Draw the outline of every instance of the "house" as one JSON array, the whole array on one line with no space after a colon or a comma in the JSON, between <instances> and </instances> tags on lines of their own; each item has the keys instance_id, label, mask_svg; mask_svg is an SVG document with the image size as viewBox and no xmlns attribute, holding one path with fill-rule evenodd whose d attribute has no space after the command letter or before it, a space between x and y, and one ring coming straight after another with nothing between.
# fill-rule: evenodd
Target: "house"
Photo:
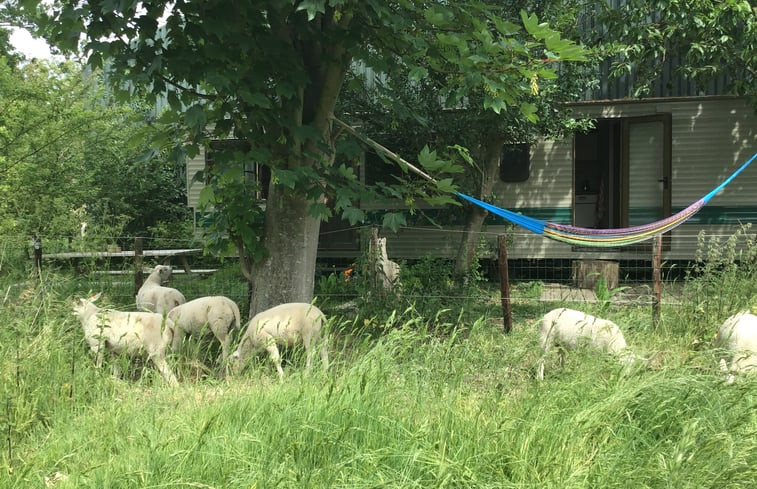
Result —
<instances>
[{"instance_id":1,"label":"house","mask_svg":"<svg viewBox=\"0 0 757 489\"><path fill-rule=\"evenodd\" d=\"M654 222L686 207L708 193L757 151L757 109L749 98L725 95L723 79L713 81L707 87L699 87L675 74L671 59L660 67L660 81L646 99L628 99L631 86L628 79L604 81L595 93L588 94L587 101L569 104L575 114L596 119L593 131L559 140L542 140L530 147L507 148L503 153L500 180L492 191L496 198L492 204L547 221L591 228L619 228ZM695 216L664 236L663 259L667 261L690 261L695 255L699 231L705 231L709 235L730 235L743 223L757 223L757 162L729 185ZM610 248L584 248L563 244L511 226L496 216L490 216L485 223L486 256L495 257L497 235L508 232L515 237L508 250L508 258L573 260L588 259L630 260L650 258L650 243L630 247ZM450 225L441 217L442 229L432 224L407 226L396 233L387 233L387 252L392 259L416 259L425 256L454 257L459 249L461 225ZM336 218L322 224L319 251L320 258L353 258L360 253L361 232ZM193 181L193 176L212 161L212 155L201 154L187 162L188 205L196 210L202 183ZM360 178L370 180L373 166L363 165ZM364 210L383 210L382 204L363 203ZM249 174L260 174L253 167Z\"/></svg>"},{"instance_id":2,"label":"house","mask_svg":"<svg viewBox=\"0 0 757 489\"><path fill-rule=\"evenodd\" d=\"M542 140L526 150L521 157L506 161L513 153L504 152L500 179L494 187L495 205L543 220L591 228L619 228L654 222L681 210L707 194L757 151L757 120L754 107L747 98L720 96L694 96L623 100L601 100L572 104L573 112L594 118L597 126L591 132L556 141ZM757 163L740 175L695 216L666 235L663 259L689 261L695 256L698 232L704 231L709 235L731 235L742 223L757 223ZM514 229L516 237L508 250L508 257L514 259L599 259L628 260L648 256L643 245L624 248L580 248L553 241L524 230ZM395 258L417 258L428 254L453 257L457 251L459 227L440 230L430 226L402 230L388 241L389 256ZM508 232L508 223L495 216L489 216L485 232L491 249L497 234Z\"/></svg>"}]
</instances>

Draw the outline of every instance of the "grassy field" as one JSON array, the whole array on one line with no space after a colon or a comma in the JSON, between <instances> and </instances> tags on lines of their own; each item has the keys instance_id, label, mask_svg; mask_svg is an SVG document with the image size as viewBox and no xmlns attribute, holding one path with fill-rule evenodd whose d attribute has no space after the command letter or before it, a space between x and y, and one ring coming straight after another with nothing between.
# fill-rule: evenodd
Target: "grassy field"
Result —
<instances>
[{"instance_id":1,"label":"grassy field","mask_svg":"<svg viewBox=\"0 0 757 489\"><path fill-rule=\"evenodd\" d=\"M715 330L730 309L748 306L755 296L754 270L717 268L690 282L686 303L664 308L661 325L653 329L648 306L594 304L582 306L620 323L633 350L654 360L626 370L611 358L582 351L570 355L562 368L550 357L543 383L533 377L540 357L535 323L539 315L557 304L521 302L515 305L515 331L504 336L495 303L474 307L467 303L422 304L401 299L358 303L358 312L347 317L336 314L336 300L319 299L332 319L330 327L332 369L304 372L297 352L289 352L284 383L279 383L274 368L263 359L241 375L226 379L210 361L197 361L202 348L189 345L170 359L182 383L176 388L167 387L149 365L136 369L126 381L113 378L107 368L96 370L71 309L71 298L94 288L86 279L51 273L41 284L10 277L0 282L3 299L0 315L0 488L152 488L453 487L626 488L630 487L753 488L757 479L757 376L739 378L734 385L726 385L717 368L718 353L710 346ZM246 288L223 270L213 279L178 284L190 298L220 289L243 296ZM134 296L128 285L108 287L104 300L125 309ZM319 289L333 291L339 284L323 282Z\"/></svg>"}]
</instances>

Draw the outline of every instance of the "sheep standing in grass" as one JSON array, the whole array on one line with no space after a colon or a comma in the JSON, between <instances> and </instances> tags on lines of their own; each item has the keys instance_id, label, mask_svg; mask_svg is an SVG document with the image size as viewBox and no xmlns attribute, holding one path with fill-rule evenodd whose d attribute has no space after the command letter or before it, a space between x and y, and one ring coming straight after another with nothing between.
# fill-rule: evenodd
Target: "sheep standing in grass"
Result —
<instances>
[{"instance_id":1,"label":"sheep standing in grass","mask_svg":"<svg viewBox=\"0 0 757 489\"><path fill-rule=\"evenodd\" d=\"M748 312L741 312L726 319L719 329L716 338L716 346L728 350L731 357L730 369L724 359L720 359L720 366L723 373L728 373L727 382L732 383L735 379L734 373L751 371L757 373L757 316Z\"/></svg>"},{"instance_id":2,"label":"sheep standing in grass","mask_svg":"<svg viewBox=\"0 0 757 489\"><path fill-rule=\"evenodd\" d=\"M232 369L236 372L243 366L250 355L255 354L264 349L268 351L270 357L275 365L281 379L283 379L283 371L279 351L277 345L291 345L302 342L306 350L306 369L310 369L316 346L320 339L322 328L326 318L320 309L310 303L285 303L259 313L251 319L236 351L231 355L232 363ZM324 369L328 369L328 356L326 340L321 343L320 353Z\"/></svg>"},{"instance_id":3,"label":"sheep standing in grass","mask_svg":"<svg viewBox=\"0 0 757 489\"><path fill-rule=\"evenodd\" d=\"M228 356L231 339L230 331L234 329L239 330L241 323L240 311L236 303L232 300L223 296L209 296L195 299L178 306L169 311L167 317L175 323L175 331L172 344L172 349L177 350L186 334L195 335L201 333L206 326L222 345L222 354L221 358L225 361Z\"/></svg>"},{"instance_id":4,"label":"sheep standing in grass","mask_svg":"<svg viewBox=\"0 0 757 489\"><path fill-rule=\"evenodd\" d=\"M544 358L551 348L556 346L566 350L574 350L582 346L611 353L621 354L620 358L623 363L631 363L635 356L626 350L627 345L623 334L617 325L611 321L603 319L578 311L566 308L559 308L546 313L541 320L540 329L540 342L543 353L538 372L539 380L544 378Z\"/></svg>"},{"instance_id":5,"label":"sheep standing in grass","mask_svg":"<svg viewBox=\"0 0 757 489\"><path fill-rule=\"evenodd\" d=\"M170 342L173 335L173 322L156 313L146 312L125 312L102 309L93 304L102 294L98 294L88 299L81 298L73 305L74 314L80 319L86 340L95 355L96 368L102 367L104 349L115 355L123 353L133 356L146 353L167 382L175 386L178 382L167 363L165 353L166 345ZM114 363L113 374L118 377L118 369Z\"/></svg>"},{"instance_id":6,"label":"sheep standing in grass","mask_svg":"<svg viewBox=\"0 0 757 489\"><path fill-rule=\"evenodd\" d=\"M150 311L162 314L186 302L184 295L176 289L160 285L171 277L172 271L171 266L161 265L157 265L144 282L142 286L139 290L136 297L136 304L138 309Z\"/></svg>"}]
</instances>

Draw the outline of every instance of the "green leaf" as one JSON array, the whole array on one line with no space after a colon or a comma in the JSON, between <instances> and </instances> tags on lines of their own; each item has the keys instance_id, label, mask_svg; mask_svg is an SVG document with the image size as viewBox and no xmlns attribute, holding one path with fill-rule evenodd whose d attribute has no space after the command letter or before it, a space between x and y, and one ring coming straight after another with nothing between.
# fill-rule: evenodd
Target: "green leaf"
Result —
<instances>
[{"instance_id":1,"label":"green leaf","mask_svg":"<svg viewBox=\"0 0 757 489\"><path fill-rule=\"evenodd\" d=\"M407 224L405 216L403 213L395 212L389 212L384 215L382 226L395 232Z\"/></svg>"},{"instance_id":2,"label":"green leaf","mask_svg":"<svg viewBox=\"0 0 757 489\"><path fill-rule=\"evenodd\" d=\"M307 11L308 21L312 21L318 13L325 14L325 0L302 0L298 6L297 5L296 11Z\"/></svg>"},{"instance_id":3,"label":"green leaf","mask_svg":"<svg viewBox=\"0 0 757 489\"><path fill-rule=\"evenodd\" d=\"M296 172L288 170L280 169L274 170L272 178L274 182L290 189L294 189L296 185L298 180Z\"/></svg>"},{"instance_id":4,"label":"green leaf","mask_svg":"<svg viewBox=\"0 0 757 489\"><path fill-rule=\"evenodd\" d=\"M358 223L361 223L365 221L366 216L364 211L358 208L352 207L348 207L343 210L342 215L343 219L345 219L353 226Z\"/></svg>"},{"instance_id":5,"label":"green leaf","mask_svg":"<svg viewBox=\"0 0 757 489\"><path fill-rule=\"evenodd\" d=\"M484 109L489 109L493 111L498 114L503 110L506 110L507 105L504 99L488 95L484 97L483 105Z\"/></svg>"},{"instance_id":6,"label":"green leaf","mask_svg":"<svg viewBox=\"0 0 757 489\"><path fill-rule=\"evenodd\" d=\"M249 105L267 109L271 108L271 103L269 99L263 93L257 92L241 91L239 94L242 99Z\"/></svg>"},{"instance_id":7,"label":"green leaf","mask_svg":"<svg viewBox=\"0 0 757 489\"><path fill-rule=\"evenodd\" d=\"M424 79L428 77L428 71L425 67L419 66L411 66L408 76L411 81L419 81Z\"/></svg>"},{"instance_id":8,"label":"green leaf","mask_svg":"<svg viewBox=\"0 0 757 489\"><path fill-rule=\"evenodd\" d=\"M460 202L451 196L446 194L444 195L440 195L430 196L423 199L430 205L435 206L454 205L461 206Z\"/></svg>"},{"instance_id":9,"label":"green leaf","mask_svg":"<svg viewBox=\"0 0 757 489\"><path fill-rule=\"evenodd\" d=\"M526 102L522 102L520 105L520 111L530 122L534 123L538 121L537 111L538 109L534 104Z\"/></svg>"},{"instance_id":10,"label":"green leaf","mask_svg":"<svg viewBox=\"0 0 757 489\"><path fill-rule=\"evenodd\" d=\"M212 185L207 185L200 191L199 200L199 207L203 208L213 204L215 199L214 189Z\"/></svg>"},{"instance_id":11,"label":"green leaf","mask_svg":"<svg viewBox=\"0 0 757 489\"><path fill-rule=\"evenodd\" d=\"M457 191L457 187L456 186L451 178L444 178L446 179L437 180L436 187L439 192L446 193L453 193Z\"/></svg>"},{"instance_id":12,"label":"green leaf","mask_svg":"<svg viewBox=\"0 0 757 489\"><path fill-rule=\"evenodd\" d=\"M326 220L333 215L332 214L331 210L326 204L321 202L317 202L310 205L309 212L310 216L314 218L318 218L324 220Z\"/></svg>"},{"instance_id":13,"label":"green leaf","mask_svg":"<svg viewBox=\"0 0 757 489\"><path fill-rule=\"evenodd\" d=\"M202 130L207 121L204 109L198 104L190 106L185 113L185 122L186 126L195 132Z\"/></svg>"},{"instance_id":14,"label":"green leaf","mask_svg":"<svg viewBox=\"0 0 757 489\"><path fill-rule=\"evenodd\" d=\"M454 15L451 11L440 6L431 6L423 13L427 21L434 26L439 27L445 27L454 21Z\"/></svg>"}]
</instances>

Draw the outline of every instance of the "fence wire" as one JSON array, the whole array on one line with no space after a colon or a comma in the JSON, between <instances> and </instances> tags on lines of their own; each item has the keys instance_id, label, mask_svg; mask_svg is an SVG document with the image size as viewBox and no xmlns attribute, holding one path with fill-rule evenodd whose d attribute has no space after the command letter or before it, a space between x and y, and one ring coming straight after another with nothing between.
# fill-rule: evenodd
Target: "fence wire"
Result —
<instances>
[{"instance_id":1,"label":"fence wire","mask_svg":"<svg viewBox=\"0 0 757 489\"><path fill-rule=\"evenodd\" d=\"M531 233L509 230L505 233L489 230L477 234L478 244L475 255L476 275L481 287L450 287L418 286L424 281L449 281L463 233L458 229L443 229L432 227L404 227L396 233L381 232L387 239L388 258L399 264L404 304L427 301L488 304L496 306L499 300L498 285L502 277L500 254L506 253L509 284L512 303L584 302L644 305L654 303L654 262L651 245L595 250L556 243ZM118 251L134 250L135 236L117 236L89 239L79 236L40 236L42 247L42 273L60 273L70 276L76 287L109 292L110 299L126 307L134 302L134 258L115 256ZM732 260L738 261L744 251L755 247L755 234L747 229L734 243L733 233L703 235L680 232L664 239L660 269L661 303L672 306L682 303L685 280L709 259L723 259L717 253L733 253ZM242 305L249 302L249 290L234 257L224 259L199 252L187 256L192 269L206 272L183 274L174 257L164 260L175 266L174 285L190 298L213 294L226 295ZM349 278L343 273L361 259L361 244L355 243L340 254L339 249L320 249L316 273L316 294L326 300L348 302L359 298L364 291L343 286ZM34 242L25 236L3 236L0 245L0 275L28 275L34 267ZM142 238L143 250L187 248L202 248L202 242L167 238ZM345 235L359 239L367 225L338 230L329 230L325 233L343 244L349 242ZM97 258L53 259L60 252L106 252ZM161 260L144 257L145 272ZM505 234L506 250L498 246L498 237ZM10 297L10 288L3 294Z\"/></svg>"}]
</instances>

